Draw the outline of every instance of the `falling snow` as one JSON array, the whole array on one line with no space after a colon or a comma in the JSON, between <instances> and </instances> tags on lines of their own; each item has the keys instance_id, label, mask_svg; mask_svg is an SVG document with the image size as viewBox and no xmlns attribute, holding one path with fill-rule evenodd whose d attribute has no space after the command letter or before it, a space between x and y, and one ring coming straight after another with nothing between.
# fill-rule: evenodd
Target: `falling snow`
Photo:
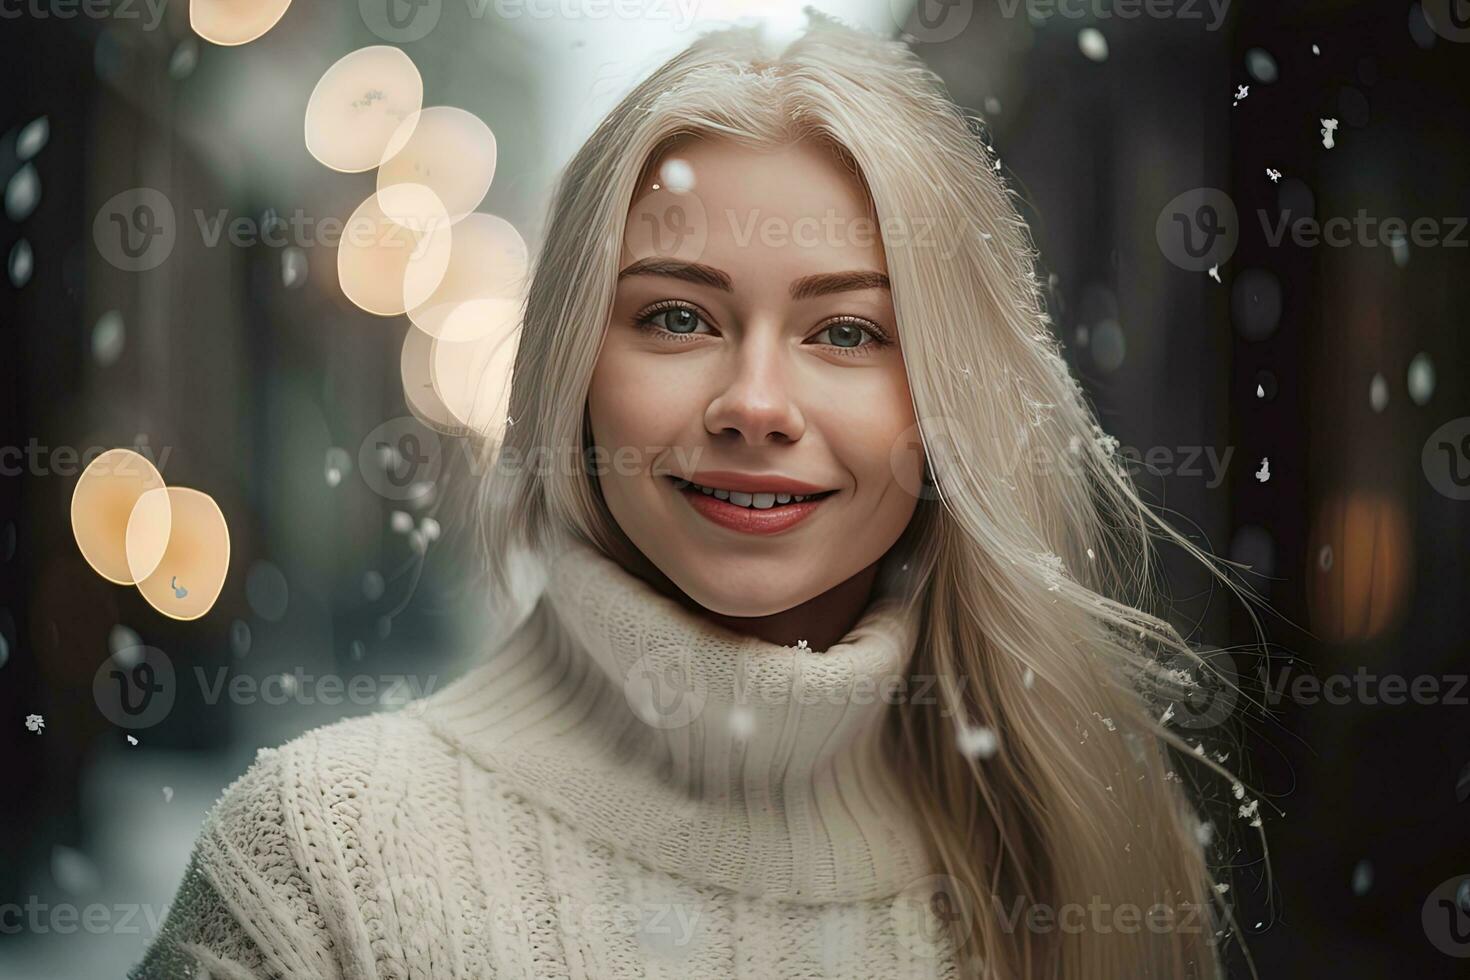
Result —
<instances>
[{"instance_id":1,"label":"falling snow","mask_svg":"<svg viewBox=\"0 0 1470 980\"><path fill-rule=\"evenodd\" d=\"M998 737L991 728L984 726L969 727L961 723L957 735L957 744L962 754L969 758L987 759L993 757L998 747Z\"/></svg>"},{"instance_id":2,"label":"falling snow","mask_svg":"<svg viewBox=\"0 0 1470 980\"><path fill-rule=\"evenodd\" d=\"M1338 126L1338 121L1334 118L1320 119L1321 127L1320 132L1323 142L1324 147L1330 149L1335 146L1334 134Z\"/></svg>"},{"instance_id":3,"label":"falling snow","mask_svg":"<svg viewBox=\"0 0 1470 980\"><path fill-rule=\"evenodd\" d=\"M45 726L45 722L43 716L36 714L29 714L25 720L25 725L28 731L39 734Z\"/></svg>"},{"instance_id":4,"label":"falling snow","mask_svg":"<svg viewBox=\"0 0 1470 980\"><path fill-rule=\"evenodd\" d=\"M1037 558L1042 567L1042 573L1048 584L1047 587L1048 591L1059 591L1065 577L1065 566L1062 558L1054 553L1047 552L1038 554Z\"/></svg>"}]
</instances>

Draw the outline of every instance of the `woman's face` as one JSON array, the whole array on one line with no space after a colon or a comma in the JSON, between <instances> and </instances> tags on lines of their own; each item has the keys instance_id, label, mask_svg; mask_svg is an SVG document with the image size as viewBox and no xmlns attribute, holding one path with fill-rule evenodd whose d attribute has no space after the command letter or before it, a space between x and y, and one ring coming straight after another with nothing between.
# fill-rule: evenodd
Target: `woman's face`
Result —
<instances>
[{"instance_id":1,"label":"woman's face","mask_svg":"<svg viewBox=\"0 0 1470 980\"><path fill-rule=\"evenodd\" d=\"M665 154L630 208L614 307L591 382L589 410L600 485L612 514L633 545L690 598L715 613L746 617L773 615L820 595L876 563L903 532L915 509L924 458L903 438L915 424L880 237L861 184L814 142L761 151L717 140L693 140ZM795 501L797 493L825 493L819 500Z\"/></svg>"}]
</instances>

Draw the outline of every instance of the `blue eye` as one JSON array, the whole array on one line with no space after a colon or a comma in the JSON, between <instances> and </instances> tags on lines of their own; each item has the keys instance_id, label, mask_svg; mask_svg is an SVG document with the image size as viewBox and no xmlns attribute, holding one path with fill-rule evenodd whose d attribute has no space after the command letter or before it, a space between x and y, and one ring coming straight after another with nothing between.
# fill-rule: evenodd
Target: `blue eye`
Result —
<instances>
[{"instance_id":1,"label":"blue eye","mask_svg":"<svg viewBox=\"0 0 1470 980\"><path fill-rule=\"evenodd\" d=\"M708 326L698 311L689 306L681 304L670 304L655 308L636 318L635 325L642 329L676 335L683 337L698 336L695 329L702 323Z\"/></svg>"},{"instance_id":2,"label":"blue eye","mask_svg":"<svg viewBox=\"0 0 1470 980\"><path fill-rule=\"evenodd\" d=\"M845 356L865 356L890 345L891 342L881 329L866 321L854 318L842 318L831 322L812 338L818 342L835 348ZM862 344L864 337L871 338L872 343ZM826 341L819 340L825 335L830 335L831 339Z\"/></svg>"}]
</instances>

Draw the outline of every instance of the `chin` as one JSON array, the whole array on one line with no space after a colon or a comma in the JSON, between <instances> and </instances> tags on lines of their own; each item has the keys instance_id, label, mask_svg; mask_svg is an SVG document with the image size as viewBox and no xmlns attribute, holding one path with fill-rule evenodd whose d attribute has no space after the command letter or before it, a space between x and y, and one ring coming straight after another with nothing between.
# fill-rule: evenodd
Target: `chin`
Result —
<instances>
[{"instance_id":1,"label":"chin","mask_svg":"<svg viewBox=\"0 0 1470 980\"><path fill-rule=\"evenodd\" d=\"M769 562L753 559L743 559L738 563L743 567L731 570L729 563L691 568L683 566L663 571L687 595L705 609L721 615L745 618L769 616L785 611L820 593L821 589L809 590L806 583L792 581L786 576L773 573L763 565L786 565L790 564L774 557Z\"/></svg>"}]
</instances>

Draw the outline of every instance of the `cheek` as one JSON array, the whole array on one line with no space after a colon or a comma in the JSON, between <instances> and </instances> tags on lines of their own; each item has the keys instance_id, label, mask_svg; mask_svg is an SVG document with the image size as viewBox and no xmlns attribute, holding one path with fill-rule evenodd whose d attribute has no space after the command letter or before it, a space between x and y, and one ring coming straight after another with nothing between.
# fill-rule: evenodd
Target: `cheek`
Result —
<instances>
[{"instance_id":1,"label":"cheek","mask_svg":"<svg viewBox=\"0 0 1470 980\"><path fill-rule=\"evenodd\" d=\"M588 401L592 438L610 460L616 459L619 464L608 471L608 475L627 476L648 472L661 447L677 443L680 421L689 418L689 408L678 400L677 392L656 376L651 377L644 359L614 351L605 351L595 370L589 390Z\"/></svg>"},{"instance_id":2,"label":"cheek","mask_svg":"<svg viewBox=\"0 0 1470 980\"><path fill-rule=\"evenodd\" d=\"M874 504L881 494L885 504L913 496L900 488L918 486L922 472L923 460L906 380L900 368L883 378L875 378L875 384L849 385L842 390L835 390L822 403L822 429L838 458L853 475L860 496Z\"/></svg>"}]
</instances>

